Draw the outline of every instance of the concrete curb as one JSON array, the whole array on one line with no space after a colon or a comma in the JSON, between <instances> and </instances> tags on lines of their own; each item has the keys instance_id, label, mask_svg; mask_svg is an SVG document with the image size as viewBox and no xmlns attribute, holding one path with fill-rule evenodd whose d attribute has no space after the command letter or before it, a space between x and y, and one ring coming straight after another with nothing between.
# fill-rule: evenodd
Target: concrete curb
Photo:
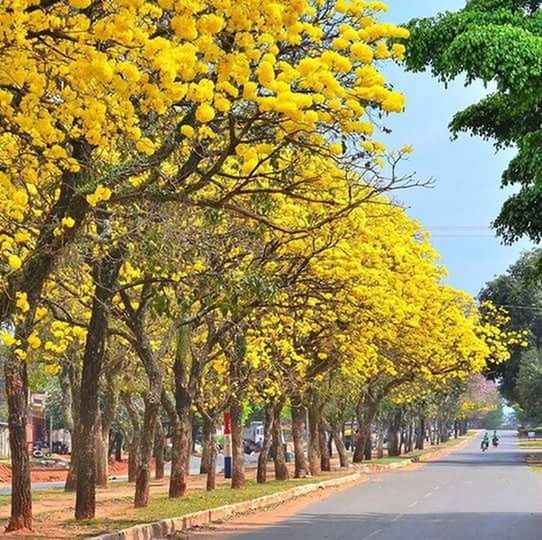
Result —
<instances>
[{"instance_id":1,"label":"concrete curb","mask_svg":"<svg viewBox=\"0 0 542 540\"><path fill-rule=\"evenodd\" d=\"M379 473L404 468L416 463L423 464L427 458L434 457L446 450L452 451L460 447L472 438L472 435L458 445L448 448L436 448L422 456L422 460L417 462L413 459L405 459L404 461L387 464L381 464L355 465L351 467L356 473L345 476L312 484L304 485L251 500L201 511L152 523L138 525L113 533L109 533L89 538L89 540L141 540L164 539L169 535L196 527L207 525L213 522L222 521L236 515L266 508L312 493L321 489L343 486L360 479L360 475Z\"/></svg>"},{"instance_id":2,"label":"concrete curb","mask_svg":"<svg viewBox=\"0 0 542 540\"><path fill-rule=\"evenodd\" d=\"M360 479L360 475L357 473L317 483L304 485L252 500L201 511L174 518L167 519L152 523L139 525L125 529L115 533L109 533L91 538L88 540L147 540L164 538L175 533L211 523L224 520L235 515L265 508L312 493L321 489L342 486Z\"/></svg>"}]
</instances>

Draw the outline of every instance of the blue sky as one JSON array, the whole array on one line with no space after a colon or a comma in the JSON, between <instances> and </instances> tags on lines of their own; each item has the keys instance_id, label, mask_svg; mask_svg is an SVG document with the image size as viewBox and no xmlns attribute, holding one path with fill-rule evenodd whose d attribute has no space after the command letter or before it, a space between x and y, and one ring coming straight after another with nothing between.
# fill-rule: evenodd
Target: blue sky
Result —
<instances>
[{"instance_id":1,"label":"blue sky","mask_svg":"<svg viewBox=\"0 0 542 540\"><path fill-rule=\"evenodd\" d=\"M388 80L407 95L407 112L389 119L387 123L393 130L393 134L385 139L389 146L398 147L407 143L413 145L415 150L404 172L415 171L420 179L435 179L434 188L418 188L401 192L396 196L408 209L410 215L421 221L433 234L433 243L442 256L442 261L449 270L448 283L475 295L487 281L506 270L530 244L525 240L510 247L502 245L488 226L497 215L506 195L500 188L500 176L513 152L496 152L490 142L465 135L452 142L447 127L455 111L463 108L483 95L484 89L481 85L465 88L461 80L446 89L428 74L407 74L400 68L385 69ZM413 17L429 16L441 11L459 9L465 4L465 0L387 0L390 8L386 18L397 23L406 21Z\"/></svg>"}]
</instances>

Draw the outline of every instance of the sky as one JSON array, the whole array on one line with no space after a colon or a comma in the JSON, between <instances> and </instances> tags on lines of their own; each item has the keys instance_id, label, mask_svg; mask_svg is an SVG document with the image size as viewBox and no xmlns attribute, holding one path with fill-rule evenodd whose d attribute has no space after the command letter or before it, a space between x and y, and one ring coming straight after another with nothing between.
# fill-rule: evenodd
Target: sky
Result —
<instances>
[{"instance_id":1,"label":"sky","mask_svg":"<svg viewBox=\"0 0 542 540\"><path fill-rule=\"evenodd\" d=\"M446 89L429 74L409 74L399 67L385 69L385 73L390 82L407 96L407 108L406 113L390 117L386 124L394 132L384 140L388 146L398 148L404 144L412 144L414 152L404 167L404 172L415 172L420 180L434 179L433 188L412 188L395 195L407 208L410 215L419 220L433 235L433 244L441 255L443 264L449 269L448 283L476 295L486 282L505 271L525 249L533 247L528 241L522 241L510 246L504 246L489 227L498 213L507 194L500 189L500 176L514 152L496 152L491 142L465 135L452 142L447 127L454 113L480 98L485 91L482 85L465 88L462 81L455 82ZM459 9L465 5L465 0L388 0L389 12L385 15L386 19L396 23L406 22L413 17L431 16L440 11Z\"/></svg>"}]
</instances>

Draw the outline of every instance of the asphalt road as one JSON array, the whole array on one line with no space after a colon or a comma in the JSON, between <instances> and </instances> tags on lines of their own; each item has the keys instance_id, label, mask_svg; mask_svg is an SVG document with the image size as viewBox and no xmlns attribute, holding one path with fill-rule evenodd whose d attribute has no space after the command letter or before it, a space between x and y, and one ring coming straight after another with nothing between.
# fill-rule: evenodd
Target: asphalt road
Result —
<instances>
[{"instance_id":1,"label":"asphalt road","mask_svg":"<svg viewBox=\"0 0 542 540\"><path fill-rule=\"evenodd\" d=\"M307 506L299 513L284 521L244 534L227 535L227 539L252 540L464 540L542 540L542 472L533 472L524 462L525 451L519 448L514 432L501 433L501 446L496 449L491 447L487 453L481 453L479 439L441 459L410 471L377 474L369 483L361 484Z\"/></svg>"}]
</instances>

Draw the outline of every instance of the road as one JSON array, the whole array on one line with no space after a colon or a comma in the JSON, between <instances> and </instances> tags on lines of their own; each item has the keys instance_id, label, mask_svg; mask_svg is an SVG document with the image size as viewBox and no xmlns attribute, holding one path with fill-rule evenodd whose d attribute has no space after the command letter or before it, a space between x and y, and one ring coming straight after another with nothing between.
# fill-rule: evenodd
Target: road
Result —
<instances>
[{"instance_id":1,"label":"road","mask_svg":"<svg viewBox=\"0 0 542 540\"><path fill-rule=\"evenodd\" d=\"M542 472L532 471L524 462L525 451L519 448L513 432L506 432L501 435L501 446L482 454L479 448L479 439L439 460L426 464L411 471L385 473L374 476L369 483L360 484L305 507L298 513L283 521L245 533L228 533L219 537L243 540L509 540L542 540Z\"/></svg>"},{"instance_id":2,"label":"road","mask_svg":"<svg viewBox=\"0 0 542 540\"><path fill-rule=\"evenodd\" d=\"M55 482L50 482L32 483L32 491L38 491L48 489L64 489L64 481ZM192 455L190 467L190 475L199 475L201 459ZM224 456L220 453L217 457L217 473L220 474L224 468ZM245 465L249 465L257 463L257 453L252 455L245 455ZM113 482L125 482L128 480L128 476L111 476L110 479ZM0 487L0 495L11 495L11 487ZM169 476L170 470L170 464L166 462L165 471L166 476Z\"/></svg>"}]
</instances>

